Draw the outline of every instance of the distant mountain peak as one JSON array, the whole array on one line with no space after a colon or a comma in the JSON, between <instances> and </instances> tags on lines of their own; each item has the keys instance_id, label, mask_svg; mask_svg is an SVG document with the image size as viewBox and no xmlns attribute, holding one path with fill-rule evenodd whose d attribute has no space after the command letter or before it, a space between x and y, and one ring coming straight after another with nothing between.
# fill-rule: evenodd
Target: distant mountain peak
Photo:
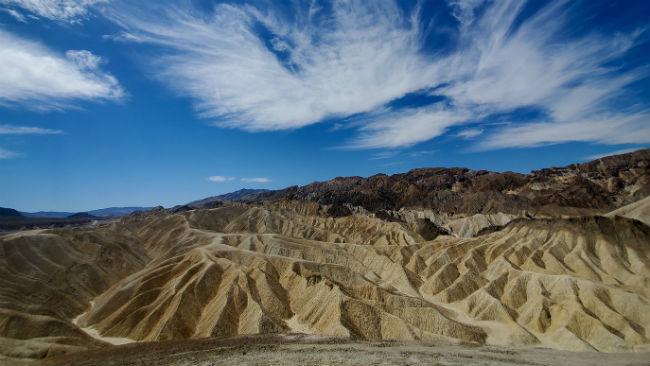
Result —
<instances>
[{"instance_id":1,"label":"distant mountain peak","mask_svg":"<svg viewBox=\"0 0 650 366\"><path fill-rule=\"evenodd\" d=\"M271 192L267 189L254 189L244 188L239 190L221 195L215 196L210 197L199 200L193 201L183 206L194 208L202 208L212 206L219 203L223 201L236 201L241 200L249 196L255 197L266 192Z\"/></svg>"},{"instance_id":2,"label":"distant mountain peak","mask_svg":"<svg viewBox=\"0 0 650 366\"><path fill-rule=\"evenodd\" d=\"M224 200L228 200L233 201L241 198L247 195L251 194L255 194L270 191L267 189L254 189L244 188L239 190L225 194L217 196L218 197Z\"/></svg>"},{"instance_id":3,"label":"distant mountain peak","mask_svg":"<svg viewBox=\"0 0 650 366\"><path fill-rule=\"evenodd\" d=\"M23 215L18 211L14 209L8 208L0 207L0 217L23 217Z\"/></svg>"},{"instance_id":4,"label":"distant mountain peak","mask_svg":"<svg viewBox=\"0 0 650 366\"><path fill-rule=\"evenodd\" d=\"M27 212L21 212L22 215L26 217L41 218L67 218L79 214L88 214L94 217L104 218L108 217L125 216L135 211L148 210L153 207L127 206L129 207L111 207L93 210L85 212L69 212L49 211Z\"/></svg>"}]
</instances>

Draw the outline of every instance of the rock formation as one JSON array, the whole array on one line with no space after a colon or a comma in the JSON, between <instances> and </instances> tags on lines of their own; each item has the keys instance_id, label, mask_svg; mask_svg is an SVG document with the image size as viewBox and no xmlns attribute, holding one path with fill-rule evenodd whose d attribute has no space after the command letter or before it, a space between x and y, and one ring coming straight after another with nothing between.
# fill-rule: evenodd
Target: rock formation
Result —
<instances>
[{"instance_id":1,"label":"rock formation","mask_svg":"<svg viewBox=\"0 0 650 366\"><path fill-rule=\"evenodd\" d=\"M650 233L648 209L648 150L580 165L540 171L529 176L452 170L448 172L413 171L399 177L346 178L309 188L315 199L300 199L301 189L278 199L241 203L224 201L218 208L167 210L159 207L91 228L70 228L22 231L0 237L0 352L6 361L41 358L82 349L105 347L112 337L134 341L154 341L252 334L299 332L365 339L418 340L543 347L570 350L611 352L649 350L650 336ZM431 206L440 197L449 197L448 205ZM391 191L413 194L389 196Z\"/></svg>"}]
</instances>

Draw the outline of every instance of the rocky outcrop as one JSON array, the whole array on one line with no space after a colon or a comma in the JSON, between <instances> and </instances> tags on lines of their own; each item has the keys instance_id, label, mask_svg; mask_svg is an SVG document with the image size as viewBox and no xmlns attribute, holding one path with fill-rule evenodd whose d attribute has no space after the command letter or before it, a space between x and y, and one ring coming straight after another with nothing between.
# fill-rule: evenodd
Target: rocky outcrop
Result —
<instances>
[{"instance_id":1,"label":"rocky outcrop","mask_svg":"<svg viewBox=\"0 0 650 366\"><path fill-rule=\"evenodd\" d=\"M340 177L324 182L316 182L302 187L294 186L281 190L264 192L240 197L240 201L251 202L284 198L295 200L310 200L326 205L348 204L363 207L371 211L386 210L396 210L406 207L416 207L433 208L436 212L468 215L505 213L516 214L522 211L529 211L534 213L575 215L580 214L603 213L633 202L650 195L650 150L646 149L626 154L607 157L583 164L574 164L566 167L542 169L526 175L512 172L499 173L486 171L476 171L464 168L431 168L415 169L406 173L389 176L380 174L366 178L358 177Z\"/></svg>"}]
</instances>

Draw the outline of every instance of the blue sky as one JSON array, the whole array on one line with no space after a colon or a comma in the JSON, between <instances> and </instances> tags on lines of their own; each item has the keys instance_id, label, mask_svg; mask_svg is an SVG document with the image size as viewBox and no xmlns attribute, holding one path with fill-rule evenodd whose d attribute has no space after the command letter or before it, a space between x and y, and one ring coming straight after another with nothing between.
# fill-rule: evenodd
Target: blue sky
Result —
<instances>
[{"instance_id":1,"label":"blue sky","mask_svg":"<svg viewBox=\"0 0 650 366\"><path fill-rule=\"evenodd\" d=\"M438 166L522 172L590 160L605 155L648 147L650 140L650 63L647 1L525 1L521 0L373 1L230 1L0 0L0 205L25 211L48 210L82 211L111 206L142 205L174 205L243 188L279 188L342 176L402 173L414 168Z\"/></svg>"}]
</instances>

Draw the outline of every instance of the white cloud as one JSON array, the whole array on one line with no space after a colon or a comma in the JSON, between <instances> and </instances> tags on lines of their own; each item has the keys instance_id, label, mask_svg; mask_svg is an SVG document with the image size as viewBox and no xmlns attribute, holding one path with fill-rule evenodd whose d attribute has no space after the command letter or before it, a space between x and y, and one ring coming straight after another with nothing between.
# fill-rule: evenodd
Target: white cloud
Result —
<instances>
[{"instance_id":1,"label":"white cloud","mask_svg":"<svg viewBox=\"0 0 650 366\"><path fill-rule=\"evenodd\" d=\"M270 182L270 179L265 177L257 177L253 178L240 178L241 182L248 183L265 183Z\"/></svg>"},{"instance_id":2,"label":"white cloud","mask_svg":"<svg viewBox=\"0 0 650 366\"><path fill-rule=\"evenodd\" d=\"M621 67L621 57L647 35L647 28L632 33L600 34L595 31L573 38L569 37L575 11L567 0L556 0L545 3L533 16L521 17L527 2L519 0L484 1L480 0L448 0L449 8L460 24L455 35L456 46L446 52L423 54L422 48L430 30L436 36L436 23L424 28L417 8L406 13L394 1L333 1L331 10L296 1L296 15L290 17L275 10L244 5L218 4L208 16L180 6L140 8L132 3L121 2L107 7L106 14L137 40L163 46L167 52L152 62L156 75L170 87L194 98L200 116L215 119L216 125L254 131L298 128L328 119L354 117L359 134L347 147L364 149L408 147L444 134L452 127L470 123L485 133L463 138L477 138L481 149L533 146L571 141L592 141L606 144L637 143L642 135L647 138L650 125L637 123L639 115L648 119L647 102L637 100L621 106L626 96L626 86L648 77L648 66L632 69ZM435 87L435 94L445 97L445 102L419 108L385 108L386 104L405 95ZM520 108L532 108L547 116L546 121L523 125L516 117L507 125L497 126L479 125L485 118L495 114L505 115ZM262 25L271 37L263 38L258 32Z\"/></svg>"},{"instance_id":3,"label":"white cloud","mask_svg":"<svg viewBox=\"0 0 650 366\"><path fill-rule=\"evenodd\" d=\"M9 14L17 20L23 23L26 23L27 21L24 15L21 13L13 9L2 9Z\"/></svg>"},{"instance_id":4,"label":"white cloud","mask_svg":"<svg viewBox=\"0 0 650 366\"><path fill-rule=\"evenodd\" d=\"M452 10L452 14L459 22L463 26L467 26L472 23L475 18L475 11L478 7L484 3L484 0L449 0L448 3Z\"/></svg>"},{"instance_id":5,"label":"white cloud","mask_svg":"<svg viewBox=\"0 0 650 366\"><path fill-rule=\"evenodd\" d=\"M235 179L235 177L216 176L212 176L207 178L209 179L207 180L214 182L222 182L231 181Z\"/></svg>"},{"instance_id":6,"label":"white cloud","mask_svg":"<svg viewBox=\"0 0 650 366\"><path fill-rule=\"evenodd\" d=\"M0 148L0 159L9 159L17 157L20 154L11 151Z\"/></svg>"},{"instance_id":7,"label":"white cloud","mask_svg":"<svg viewBox=\"0 0 650 366\"><path fill-rule=\"evenodd\" d=\"M0 0L1 5L19 7L38 16L52 20L72 22L76 21L81 18L87 16L89 7L97 3L105 2L108 0ZM12 11L12 9L7 10Z\"/></svg>"},{"instance_id":8,"label":"white cloud","mask_svg":"<svg viewBox=\"0 0 650 366\"><path fill-rule=\"evenodd\" d=\"M407 156L411 158L418 158L423 156L435 154L438 150L420 150L408 152L404 152L400 150L387 150L389 151L384 151L373 154L369 160L379 160L388 159L396 157L402 157Z\"/></svg>"},{"instance_id":9,"label":"white cloud","mask_svg":"<svg viewBox=\"0 0 650 366\"><path fill-rule=\"evenodd\" d=\"M118 42L139 42L140 40L135 36L127 32L121 32L117 34L108 34L102 35L102 39L115 41Z\"/></svg>"},{"instance_id":10,"label":"white cloud","mask_svg":"<svg viewBox=\"0 0 650 366\"><path fill-rule=\"evenodd\" d=\"M391 150L389 151L384 151L373 154L371 158L368 160L379 160L388 159L396 156L400 154L402 152L399 150Z\"/></svg>"},{"instance_id":11,"label":"white cloud","mask_svg":"<svg viewBox=\"0 0 650 366\"><path fill-rule=\"evenodd\" d=\"M636 106L626 110L609 102L624 95L625 86L648 76L648 68L621 71L618 67L603 66L619 57L638 42L639 32L627 35L620 34L610 37L593 34L573 40L559 40L552 38L567 25L565 1L553 1L513 31L514 22L525 3L518 1L501 1L493 4L464 36L474 44L458 63L473 63L476 67L460 67L472 75L465 73L453 78L462 82L453 82L443 93L453 100L457 108L467 108L473 111L497 113L523 107L536 107L549 114L547 122L518 125L516 119L510 124L495 130L479 144L482 149L534 146L572 141L588 141L610 144L638 142L641 138L637 132L646 131L645 142L650 132L647 121L650 114L646 106Z\"/></svg>"},{"instance_id":12,"label":"white cloud","mask_svg":"<svg viewBox=\"0 0 650 366\"><path fill-rule=\"evenodd\" d=\"M485 150L503 148L537 146L559 143L581 141L594 142L604 144L644 143L650 142L650 133L648 125L650 110L646 110L630 115L621 113L609 115L597 116L591 118L567 122L548 122L530 123L522 125L513 125L501 128L498 132L487 137L477 145L477 150Z\"/></svg>"},{"instance_id":13,"label":"white cloud","mask_svg":"<svg viewBox=\"0 0 650 366\"><path fill-rule=\"evenodd\" d=\"M415 158L422 156L435 154L439 150L424 150L420 151L415 151L409 154L410 157Z\"/></svg>"},{"instance_id":14,"label":"white cloud","mask_svg":"<svg viewBox=\"0 0 650 366\"><path fill-rule=\"evenodd\" d=\"M364 126L360 128L360 135L347 147L355 149L384 148L382 147L394 148L411 146L417 143L429 140L442 134L451 126L467 121L472 115L466 111L460 110L455 111L441 106L435 105L431 107L384 112L370 117Z\"/></svg>"},{"instance_id":15,"label":"white cloud","mask_svg":"<svg viewBox=\"0 0 650 366\"><path fill-rule=\"evenodd\" d=\"M84 50L70 50L65 53L65 56L77 66L81 70L93 70L97 69L101 61L101 58L92 54L90 51Z\"/></svg>"},{"instance_id":16,"label":"white cloud","mask_svg":"<svg viewBox=\"0 0 650 366\"><path fill-rule=\"evenodd\" d=\"M471 129L467 129L460 131L457 135L457 136L465 139L472 139L482 134L483 133L483 129L479 128L469 128Z\"/></svg>"},{"instance_id":17,"label":"white cloud","mask_svg":"<svg viewBox=\"0 0 650 366\"><path fill-rule=\"evenodd\" d=\"M99 69L100 58L85 50L77 51L68 51L64 57L36 42L22 38L0 30L0 104L17 103L26 103L35 108L56 108L65 107L75 100L120 100L124 95L122 88L113 76Z\"/></svg>"},{"instance_id":18,"label":"white cloud","mask_svg":"<svg viewBox=\"0 0 650 366\"><path fill-rule=\"evenodd\" d=\"M60 134L63 132L60 130L48 129L37 127L18 126L8 125L0 125L0 135L18 135L35 134L39 135L54 134Z\"/></svg>"},{"instance_id":19,"label":"white cloud","mask_svg":"<svg viewBox=\"0 0 650 366\"><path fill-rule=\"evenodd\" d=\"M153 63L158 67L158 76L172 87L194 97L201 116L215 118L220 126L241 128L252 131L289 129L309 125L330 117L337 117L369 111L409 92L423 88L434 82L436 70L419 51L417 24L404 24L404 15L396 4L389 2L373 2L347 5L342 2L334 2L331 17L318 17L318 11L306 9L293 20L247 6L217 5L213 16L201 17L176 7L160 9L135 9L123 3L107 13L129 33L144 41L159 44L169 48L171 52ZM275 37L269 46L256 33L254 24L262 23ZM287 59L280 60L273 51L282 51Z\"/></svg>"},{"instance_id":20,"label":"white cloud","mask_svg":"<svg viewBox=\"0 0 650 366\"><path fill-rule=\"evenodd\" d=\"M596 160L605 157L615 155L624 154L636 151L640 149L641 148L629 148L627 149L623 149L609 152L600 154L597 154L585 157L584 159L589 160Z\"/></svg>"}]
</instances>

